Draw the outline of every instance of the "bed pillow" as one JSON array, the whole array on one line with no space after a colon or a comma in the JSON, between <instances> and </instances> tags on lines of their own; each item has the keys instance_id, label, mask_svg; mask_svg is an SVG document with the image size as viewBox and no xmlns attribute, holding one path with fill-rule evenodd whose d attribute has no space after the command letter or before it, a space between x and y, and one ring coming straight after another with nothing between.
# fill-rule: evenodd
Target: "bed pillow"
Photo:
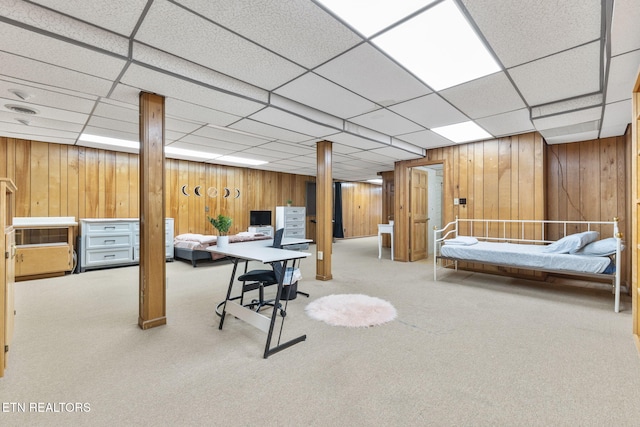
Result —
<instances>
[{"instance_id":1,"label":"bed pillow","mask_svg":"<svg viewBox=\"0 0 640 427\"><path fill-rule=\"evenodd\" d=\"M478 241L475 237L465 236L457 236L456 238L445 240L444 243L450 245L462 245L466 246L471 245L478 243Z\"/></svg>"},{"instance_id":2,"label":"bed pillow","mask_svg":"<svg viewBox=\"0 0 640 427\"><path fill-rule=\"evenodd\" d=\"M186 234L177 235L174 240L176 240L197 242L201 244L208 244L216 242L217 236L210 235L206 235L190 233L184 233Z\"/></svg>"},{"instance_id":3,"label":"bed pillow","mask_svg":"<svg viewBox=\"0 0 640 427\"><path fill-rule=\"evenodd\" d=\"M599 256L607 256L612 255L616 253L617 243L617 238L612 237L596 241L595 241L586 245L574 254L580 255ZM624 245L622 245L620 249L624 249Z\"/></svg>"},{"instance_id":4,"label":"bed pillow","mask_svg":"<svg viewBox=\"0 0 640 427\"><path fill-rule=\"evenodd\" d=\"M541 252L552 253L562 254L573 253L584 247L586 245L598 239L599 233L595 231L587 231L585 232L577 233L566 236L546 246Z\"/></svg>"}]
</instances>

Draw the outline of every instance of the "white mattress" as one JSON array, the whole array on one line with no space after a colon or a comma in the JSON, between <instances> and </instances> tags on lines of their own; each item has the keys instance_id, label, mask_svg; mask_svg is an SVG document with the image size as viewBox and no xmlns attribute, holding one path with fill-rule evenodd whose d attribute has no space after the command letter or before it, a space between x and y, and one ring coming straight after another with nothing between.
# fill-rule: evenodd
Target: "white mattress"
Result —
<instances>
[{"instance_id":1,"label":"white mattress","mask_svg":"<svg viewBox=\"0 0 640 427\"><path fill-rule=\"evenodd\" d=\"M491 242L479 242L472 245L442 245L440 253L444 257L454 258L460 260L464 260L506 265L515 267L560 270L587 273L602 273L612 261L607 257L601 257L578 255L546 253L542 252L543 245L520 244Z\"/></svg>"}]
</instances>

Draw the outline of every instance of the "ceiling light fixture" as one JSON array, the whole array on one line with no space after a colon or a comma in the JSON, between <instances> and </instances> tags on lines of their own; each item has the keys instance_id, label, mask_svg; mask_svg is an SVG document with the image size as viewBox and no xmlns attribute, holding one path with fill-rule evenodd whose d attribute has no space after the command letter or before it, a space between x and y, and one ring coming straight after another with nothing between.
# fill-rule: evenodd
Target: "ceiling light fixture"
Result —
<instances>
[{"instance_id":1,"label":"ceiling light fixture","mask_svg":"<svg viewBox=\"0 0 640 427\"><path fill-rule=\"evenodd\" d=\"M88 134L84 133L80 135L79 140L80 141L90 142L108 146L112 146L133 149L139 150L139 142L108 137L106 137Z\"/></svg>"},{"instance_id":2,"label":"ceiling light fixture","mask_svg":"<svg viewBox=\"0 0 640 427\"><path fill-rule=\"evenodd\" d=\"M181 158L187 157L208 160L217 160L232 163L258 166L269 162L263 161L238 157L232 156L222 156L218 154L201 151L185 149L171 146L165 146L165 154ZM135 141L106 137L84 133L79 136L79 141L89 142L107 146L138 150L140 146L139 142Z\"/></svg>"},{"instance_id":3,"label":"ceiling light fixture","mask_svg":"<svg viewBox=\"0 0 640 427\"><path fill-rule=\"evenodd\" d=\"M319 2L324 5L347 23L366 37L369 37L395 23L418 10L434 2L436 0L406 0L400 1L378 0L320 0Z\"/></svg>"},{"instance_id":4,"label":"ceiling light fixture","mask_svg":"<svg viewBox=\"0 0 640 427\"><path fill-rule=\"evenodd\" d=\"M170 146L165 146L165 154L171 155L191 157L195 158L199 158L208 160L213 159L220 157L220 154L210 153L199 151L186 149Z\"/></svg>"},{"instance_id":5,"label":"ceiling light fixture","mask_svg":"<svg viewBox=\"0 0 640 427\"><path fill-rule=\"evenodd\" d=\"M442 90L457 85L500 71L500 67L453 0L447 0L428 9L409 20L373 38L372 42L436 91Z\"/></svg>"},{"instance_id":6,"label":"ceiling light fixture","mask_svg":"<svg viewBox=\"0 0 640 427\"><path fill-rule=\"evenodd\" d=\"M493 138L494 137L475 123L471 121L430 129L434 132L456 143L461 143Z\"/></svg>"},{"instance_id":7,"label":"ceiling light fixture","mask_svg":"<svg viewBox=\"0 0 640 427\"><path fill-rule=\"evenodd\" d=\"M262 165L268 163L267 161L256 160L252 159L238 157L232 156L221 156L216 159L216 160L239 164L250 165L255 166Z\"/></svg>"}]
</instances>

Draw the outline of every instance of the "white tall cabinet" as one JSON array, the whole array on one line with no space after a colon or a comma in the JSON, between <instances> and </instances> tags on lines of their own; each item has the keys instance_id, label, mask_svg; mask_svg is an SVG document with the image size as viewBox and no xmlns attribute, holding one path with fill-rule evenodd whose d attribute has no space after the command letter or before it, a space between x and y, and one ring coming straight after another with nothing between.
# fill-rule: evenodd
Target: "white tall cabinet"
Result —
<instances>
[{"instance_id":1,"label":"white tall cabinet","mask_svg":"<svg viewBox=\"0 0 640 427\"><path fill-rule=\"evenodd\" d=\"M284 227L284 232L283 237L300 238L306 238L306 207L282 206L276 206L276 230Z\"/></svg>"}]
</instances>

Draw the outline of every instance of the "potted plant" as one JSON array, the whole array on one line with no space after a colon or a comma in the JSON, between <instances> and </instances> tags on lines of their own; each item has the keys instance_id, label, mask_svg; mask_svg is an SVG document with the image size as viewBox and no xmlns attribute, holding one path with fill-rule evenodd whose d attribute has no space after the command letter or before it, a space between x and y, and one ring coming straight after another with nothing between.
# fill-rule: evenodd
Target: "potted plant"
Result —
<instances>
[{"instance_id":1,"label":"potted plant","mask_svg":"<svg viewBox=\"0 0 640 427\"><path fill-rule=\"evenodd\" d=\"M290 206L288 207L292 206L292 202L293 203L291 199L288 199L286 202L287 206Z\"/></svg>"},{"instance_id":2,"label":"potted plant","mask_svg":"<svg viewBox=\"0 0 640 427\"><path fill-rule=\"evenodd\" d=\"M216 217L211 217L207 216L209 221L216 230L218 230L219 235L217 241L217 246L222 247L228 244L229 238L227 234L228 233L232 223L232 218L221 214Z\"/></svg>"}]
</instances>

